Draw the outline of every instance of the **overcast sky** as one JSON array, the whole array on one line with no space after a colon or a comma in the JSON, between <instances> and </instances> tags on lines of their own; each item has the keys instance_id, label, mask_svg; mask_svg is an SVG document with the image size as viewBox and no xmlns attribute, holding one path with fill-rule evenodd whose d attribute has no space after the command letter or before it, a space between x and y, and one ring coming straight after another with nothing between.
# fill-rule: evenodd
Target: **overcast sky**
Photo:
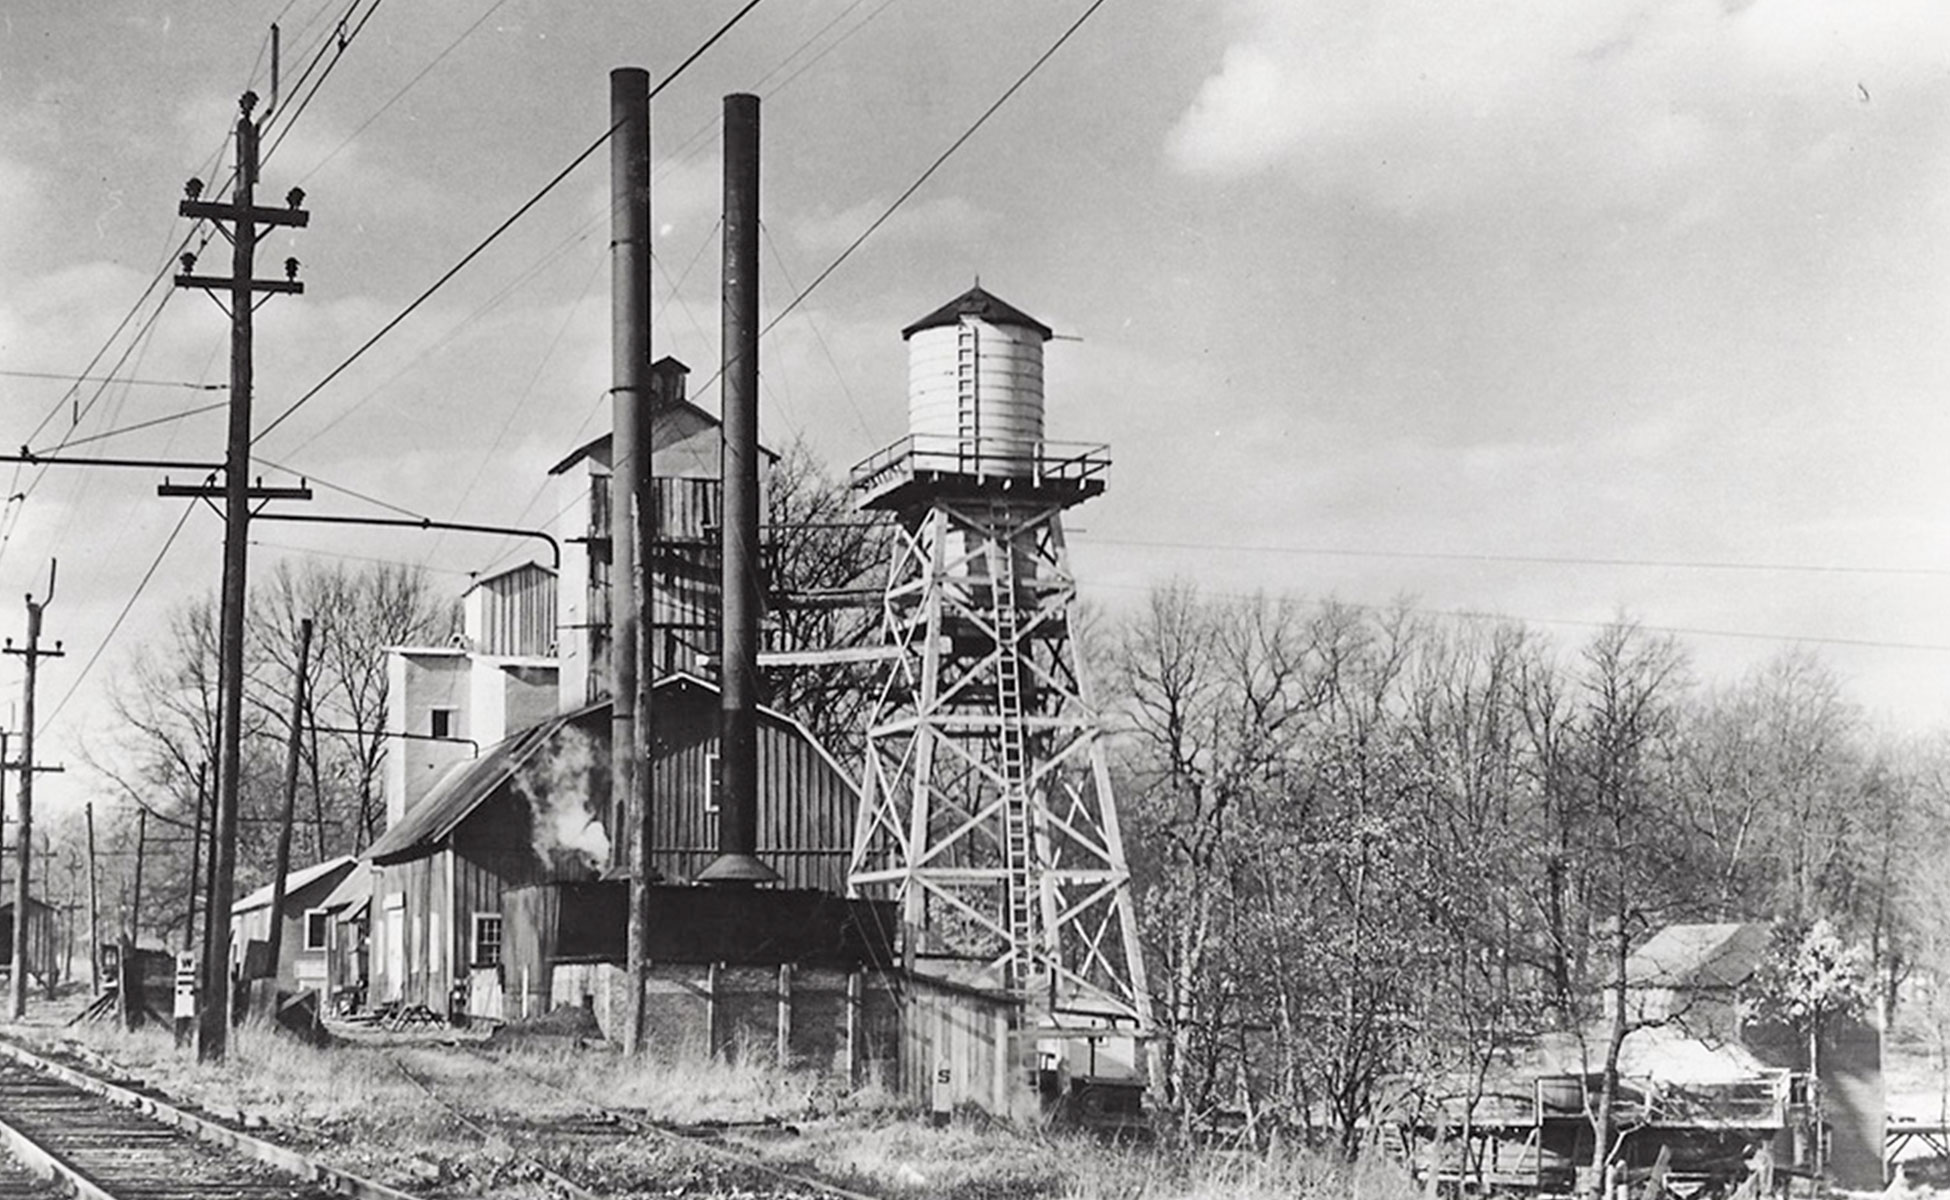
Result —
<instances>
[{"instance_id":1,"label":"overcast sky","mask_svg":"<svg viewBox=\"0 0 1950 1200\"><path fill-rule=\"evenodd\" d=\"M1950 470L1950 261L1950 11L1937 0L1493 0L1463 5L1387 0L1109 0L1006 107L764 343L762 425L769 444L802 438L837 471L904 433L902 326L980 280L1061 333L1049 349L1051 437L1110 441L1117 464L1109 492L1070 521L1085 594L1114 612L1176 574L1221 593L1261 590L1521 617L1570 649L1619 611L1683 635L1705 680L1728 680L1807 638L1876 718L1901 732L1950 727ZM223 179L216 161L246 85L268 95L267 27L283 22L286 97L261 185L266 199L302 184L313 225L267 239L259 273L298 256L309 294L265 302L256 333L259 426L311 388L603 132L610 67L642 65L659 81L738 7L732 2L12 0L0 18L0 372L4 444L43 447L221 400L221 391L69 384L18 373L78 374L104 346L125 377L220 385L226 377L226 318L200 293L137 303L188 225L175 216L184 178ZM657 352L685 359L700 384L716 369L718 116L726 92L764 95L763 308L768 317L820 272L1084 10L1083 0L769 0L672 85L654 105ZM265 457L419 514L491 523L547 521L546 466L602 428L608 367L607 150L602 150L371 352L260 443ZM81 674L184 510L155 496L156 473L67 470L16 477L0 561L0 630L24 634L23 596L62 564L45 631L69 652L43 670L48 759L78 765L79 739L105 736L103 692L182 598L216 588L221 524L197 511L97 664ZM258 525L254 570L306 551L421 562L456 593L472 571L529 550L486 538ZM95 453L219 459L223 417L214 413L90 444ZM371 17L295 119L289 86L347 8ZM315 512L379 511L321 489ZM42 785L60 799L86 794L79 772Z\"/></svg>"}]
</instances>

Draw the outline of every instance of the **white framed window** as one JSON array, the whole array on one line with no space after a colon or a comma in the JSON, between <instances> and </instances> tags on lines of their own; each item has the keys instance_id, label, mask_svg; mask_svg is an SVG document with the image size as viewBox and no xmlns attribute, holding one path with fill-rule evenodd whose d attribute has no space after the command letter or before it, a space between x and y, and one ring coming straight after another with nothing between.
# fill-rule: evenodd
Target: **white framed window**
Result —
<instances>
[{"instance_id":1,"label":"white framed window","mask_svg":"<svg viewBox=\"0 0 1950 1200\"><path fill-rule=\"evenodd\" d=\"M722 763L720 751L713 750L707 752L705 757L704 810L707 814L716 814L720 812L720 800L722 789Z\"/></svg>"},{"instance_id":2,"label":"white framed window","mask_svg":"<svg viewBox=\"0 0 1950 1200\"><path fill-rule=\"evenodd\" d=\"M498 966L502 960L502 946L503 916L498 913L477 912L472 915L471 964L477 967Z\"/></svg>"},{"instance_id":3,"label":"white framed window","mask_svg":"<svg viewBox=\"0 0 1950 1200\"><path fill-rule=\"evenodd\" d=\"M328 948L331 916L326 909L310 909L303 914L304 928L303 947L304 951L320 951Z\"/></svg>"},{"instance_id":4,"label":"white framed window","mask_svg":"<svg viewBox=\"0 0 1950 1200\"><path fill-rule=\"evenodd\" d=\"M436 738L457 737L458 709L450 707L437 707L429 710L429 736Z\"/></svg>"}]
</instances>

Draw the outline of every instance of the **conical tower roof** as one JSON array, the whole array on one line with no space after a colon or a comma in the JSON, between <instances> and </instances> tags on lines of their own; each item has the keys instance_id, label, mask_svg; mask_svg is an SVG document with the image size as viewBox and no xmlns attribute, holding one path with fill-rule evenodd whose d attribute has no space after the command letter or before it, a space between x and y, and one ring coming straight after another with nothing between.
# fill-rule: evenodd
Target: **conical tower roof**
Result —
<instances>
[{"instance_id":1,"label":"conical tower roof","mask_svg":"<svg viewBox=\"0 0 1950 1200\"><path fill-rule=\"evenodd\" d=\"M903 329L902 336L904 340L925 329L956 325L965 317L973 317L994 325L1008 325L1030 330L1046 341L1053 336L1052 330L1046 325L986 291L978 283L966 292Z\"/></svg>"}]
</instances>

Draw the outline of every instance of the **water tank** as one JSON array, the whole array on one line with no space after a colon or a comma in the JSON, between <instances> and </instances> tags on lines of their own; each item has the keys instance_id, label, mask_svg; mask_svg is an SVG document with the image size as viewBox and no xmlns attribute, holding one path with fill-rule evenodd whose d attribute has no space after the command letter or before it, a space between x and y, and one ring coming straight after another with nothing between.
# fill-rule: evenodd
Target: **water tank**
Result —
<instances>
[{"instance_id":1,"label":"water tank","mask_svg":"<svg viewBox=\"0 0 1950 1200\"><path fill-rule=\"evenodd\" d=\"M909 347L909 413L915 465L925 470L1022 477L1031 474L1043 437L1043 345L1052 334L1049 328L977 286L902 331Z\"/></svg>"}]
</instances>

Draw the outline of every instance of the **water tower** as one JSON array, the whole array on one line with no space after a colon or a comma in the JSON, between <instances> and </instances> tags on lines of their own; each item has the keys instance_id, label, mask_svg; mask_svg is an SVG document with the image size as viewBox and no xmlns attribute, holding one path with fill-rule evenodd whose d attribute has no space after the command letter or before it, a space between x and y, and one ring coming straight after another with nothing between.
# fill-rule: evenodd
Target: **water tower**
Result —
<instances>
[{"instance_id":1,"label":"water tower","mask_svg":"<svg viewBox=\"0 0 1950 1200\"><path fill-rule=\"evenodd\" d=\"M1022 996L1045 1036L1065 1030L1149 1029L1150 1015L1128 872L1096 714L1079 663L1072 622L1077 599L1062 528L1062 513L1104 490L1106 447L1058 445L1043 438L1043 352L1051 329L977 286L903 330L910 352L910 435L855 467L852 482L861 507L891 512L899 525L883 601L889 664L878 681L850 877L854 894L899 899L915 968Z\"/></svg>"}]
</instances>

